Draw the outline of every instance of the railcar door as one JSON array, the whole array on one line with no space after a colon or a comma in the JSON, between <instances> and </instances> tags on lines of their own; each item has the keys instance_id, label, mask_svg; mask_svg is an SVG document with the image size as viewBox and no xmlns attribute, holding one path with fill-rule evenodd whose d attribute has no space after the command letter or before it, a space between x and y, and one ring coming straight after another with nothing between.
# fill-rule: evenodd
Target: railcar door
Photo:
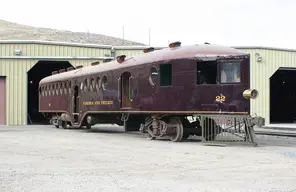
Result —
<instances>
[{"instance_id":1,"label":"railcar door","mask_svg":"<svg viewBox=\"0 0 296 192\"><path fill-rule=\"evenodd\" d=\"M78 122L79 112L79 88L76 84L74 88L73 103L73 110L74 122Z\"/></svg>"},{"instance_id":2,"label":"railcar door","mask_svg":"<svg viewBox=\"0 0 296 192\"><path fill-rule=\"evenodd\" d=\"M132 77L130 72L124 72L121 76L119 81L121 84L120 92L121 108L126 109L132 108L132 87L131 85Z\"/></svg>"},{"instance_id":3,"label":"railcar door","mask_svg":"<svg viewBox=\"0 0 296 192\"><path fill-rule=\"evenodd\" d=\"M202 61L198 61L196 64L197 75L196 84L197 84L195 94L194 93L195 98L195 102L198 109L198 110L205 111L217 111L221 110L221 102L219 101L223 100L224 96L220 94L220 86L218 83L217 78L217 74L218 70L217 61L214 59L207 59L209 60Z\"/></svg>"},{"instance_id":4,"label":"railcar door","mask_svg":"<svg viewBox=\"0 0 296 192\"><path fill-rule=\"evenodd\" d=\"M228 106L226 110L240 112L244 112L248 107L248 100L244 99L242 95L243 91L249 88L249 64L248 59L244 60L238 59L236 60L223 60L219 62L220 68L220 76L221 88L220 93L224 95L225 102Z\"/></svg>"}]
</instances>

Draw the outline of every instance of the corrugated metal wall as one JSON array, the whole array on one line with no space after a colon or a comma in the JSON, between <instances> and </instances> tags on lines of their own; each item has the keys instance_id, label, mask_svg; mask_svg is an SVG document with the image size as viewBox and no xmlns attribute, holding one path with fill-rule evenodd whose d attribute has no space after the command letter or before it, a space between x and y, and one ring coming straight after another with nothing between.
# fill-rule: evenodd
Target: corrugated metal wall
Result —
<instances>
[{"instance_id":1,"label":"corrugated metal wall","mask_svg":"<svg viewBox=\"0 0 296 192\"><path fill-rule=\"evenodd\" d=\"M115 57L116 57L120 55L126 55L128 57L134 56L138 55L143 54L143 50L129 50L123 49L125 50L117 49L116 48Z\"/></svg>"},{"instance_id":2,"label":"corrugated metal wall","mask_svg":"<svg viewBox=\"0 0 296 192\"><path fill-rule=\"evenodd\" d=\"M39 61L35 59L0 59L0 76L6 76L6 99L7 103L6 110L6 125L27 125L27 72ZM17 49L23 50L21 56L73 56L96 57L104 57L104 54L110 54L110 49L89 48L79 47L61 46L53 45L11 44L0 44L0 56L14 56L14 50ZM101 61L99 60L67 60L74 66L81 65L85 66L89 66L93 61Z\"/></svg>"},{"instance_id":3,"label":"corrugated metal wall","mask_svg":"<svg viewBox=\"0 0 296 192\"><path fill-rule=\"evenodd\" d=\"M0 44L0 56L15 56L14 51L16 49L22 50L21 55L22 56L82 56L95 57L102 56L102 57L106 54L110 54L110 49L106 48L105 49L92 47L82 47L70 46L54 45L32 44Z\"/></svg>"},{"instance_id":4,"label":"corrugated metal wall","mask_svg":"<svg viewBox=\"0 0 296 192\"><path fill-rule=\"evenodd\" d=\"M131 47L128 49L124 49L116 48L115 51L116 51L115 53L115 57L121 55L126 55L127 57L139 55L144 54L143 52L144 48L142 49L136 48L138 49L134 49ZM163 49L161 47L155 47L155 50Z\"/></svg>"},{"instance_id":5,"label":"corrugated metal wall","mask_svg":"<svg viewBox=\"0 0 296 192\"><path fill-rule=\"evenodd\" d=\"M6 76L6 125L26 125L27 107L27 75L26 71L27 71L38 61L30 60L20 60L4 59L0 59L0 71L1 75Z\"/></svg>"},{"instance_id":6,"label":"corrugated metal wall","mask_svg":"<svg viewBox=\"0 0 296 192\"><path fill-rule=\"evenodd\" d=\"M251 87L258 89L260 96L255 100L251 100L251 113L265 117L267 125L269 122L269 113L270 109L269 104L269 77L280 67L296 67L296 52L256 49L241 49L241 50L251 54ZM6 121L7 125L23 125L27 124L27 73L38 60L34 59L0 59L0 75L6 76L6 80L7 92L6 90L7 110ZM111 50L108 48L82 47L55 45L31 44L0 44L0 56L14 56L14 50L18 49L22 51L21 56L71 56L75 57L79 56L86 57L104 57L106 54L111 55ZM139 49L124 49L116 48L115 57L124 54L128 57L143 54L143 50ZM95 60L79 60L73 59L68 61L74 66L81 65L88 66ZM262 62L256 62L256 52L260 54L263 58Z\"/></svg>"},{"instance_id":7,"label":"corrugated metal wall","mask_svg":"<svg viewBox=\"0 0 296 192\"><path fill-rule=\"evenodd\" d=\"M256 49L240 49L246 52L251 54L251 87L256 88L259 92L259 96L256 100L252 100L251 105L251 112L258 115L262 116L266 118L266 124L270 124L270 78L276 71L280 67L292 67L296 68L296 52L280 51L276 50ZM256 53L259 53L262 58L262 62L256 62Z\"/></svg>"}]
</instances>

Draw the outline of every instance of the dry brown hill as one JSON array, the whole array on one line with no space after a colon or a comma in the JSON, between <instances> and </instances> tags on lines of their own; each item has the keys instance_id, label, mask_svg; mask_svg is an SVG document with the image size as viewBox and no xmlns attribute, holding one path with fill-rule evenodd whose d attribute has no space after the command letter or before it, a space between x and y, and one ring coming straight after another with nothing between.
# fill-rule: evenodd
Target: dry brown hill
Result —
<instances>
[{"instance_id":1,"label":"dry brown hill","mask_svg":"<svg viewBox=\"0 0 296 192\"><path fill-rule=\"evenodd\" d=\"M62 42L83 43L93 44L114 45L144 45L144 44L136 42L125 40L123 41L122 39L104 35L91 33L75 32L45 28L34 27L6 21L0 19L0 40L33 40L56 41Z\"/></svg>"}]
</instances>

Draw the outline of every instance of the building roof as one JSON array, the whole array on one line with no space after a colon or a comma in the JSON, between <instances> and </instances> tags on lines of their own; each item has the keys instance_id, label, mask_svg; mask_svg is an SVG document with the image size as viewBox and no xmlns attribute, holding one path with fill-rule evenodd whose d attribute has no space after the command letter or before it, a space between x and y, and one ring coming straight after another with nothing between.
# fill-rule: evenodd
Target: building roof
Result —
<instances>
[{"instance_id":1,"label":"building roof","mask_svg":"<svg viewBox=\"0 0 296 192\"><path fill-rule=\"evenodd\" d=\"M97 44L89 43L80 43L66 42L52 41L34 40L0 40L0 44L32 44L51 45L70 46L78 47L93 48L104 48L111 49L130 50L142 50L150 47L151 46L141 45L124 45L126 46L114 45L116 46L110 45ZM161 49L166 47L153 47L156 49Z\"/></svg>"},{"instance_id":2,"label":"building roof","mask_svg":"<svg viewBox=\"0 0 296 192\"><path fill-rule=\"evenodd\" d=\"M6 21L0 19L0 40L30 40L53 41L61 42L78 43L89 44L112 45L144 45L146 44L131 41L113 37L105 35L99 34L80 32L73 32L64 30L60 30L45 28L36 27L28 26L11 22Z\"/></svg>"},{"instance_id":3,"label":"building roof","mask_svg":"<svg viewBox=\"0 0 296 192\"><path fill-rule=\"evenodd\" d=\"M296 49L281 48L277 47L260 46L232 46L233 48L240 49L257 49L270 50L279 51L292 52L296 52Z\"/></svg>"}]
</instances>

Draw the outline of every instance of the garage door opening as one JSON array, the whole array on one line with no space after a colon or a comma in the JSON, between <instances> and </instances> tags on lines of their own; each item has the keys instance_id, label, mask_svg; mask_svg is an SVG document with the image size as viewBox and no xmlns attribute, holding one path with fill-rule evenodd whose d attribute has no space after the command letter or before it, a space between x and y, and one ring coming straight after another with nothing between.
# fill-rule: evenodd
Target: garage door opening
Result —
<instances>
[{"instance_id":1,"label":"garage door opening","mask_svg":"<svg viewBox=\"0 0 296 192\"><path fill-rule=\"evenodd\" d=\"M284 68L280 68L271 76L270 81L270 123L296 123L296 69Z\"/></svg>"},{"instance_id":2,"label":"garage door opening","mask_svg":"<svg viewBox=\"0 0 296 192\"><path fill-rule=\"evenodd\" d=\"M38 87L40 80L46 77L51 75L52 71L54 71L67 68L73 66L67 61L39 61L28 71L27 75L28 79L28 83L27 87L28 91L28 101L27 110L28 116L27 114L28 119L27 120L28 124L47 124L50 122L49 121L43 114L38 112L39 110L39 102Z\"/></svg>"}]
</instances>

